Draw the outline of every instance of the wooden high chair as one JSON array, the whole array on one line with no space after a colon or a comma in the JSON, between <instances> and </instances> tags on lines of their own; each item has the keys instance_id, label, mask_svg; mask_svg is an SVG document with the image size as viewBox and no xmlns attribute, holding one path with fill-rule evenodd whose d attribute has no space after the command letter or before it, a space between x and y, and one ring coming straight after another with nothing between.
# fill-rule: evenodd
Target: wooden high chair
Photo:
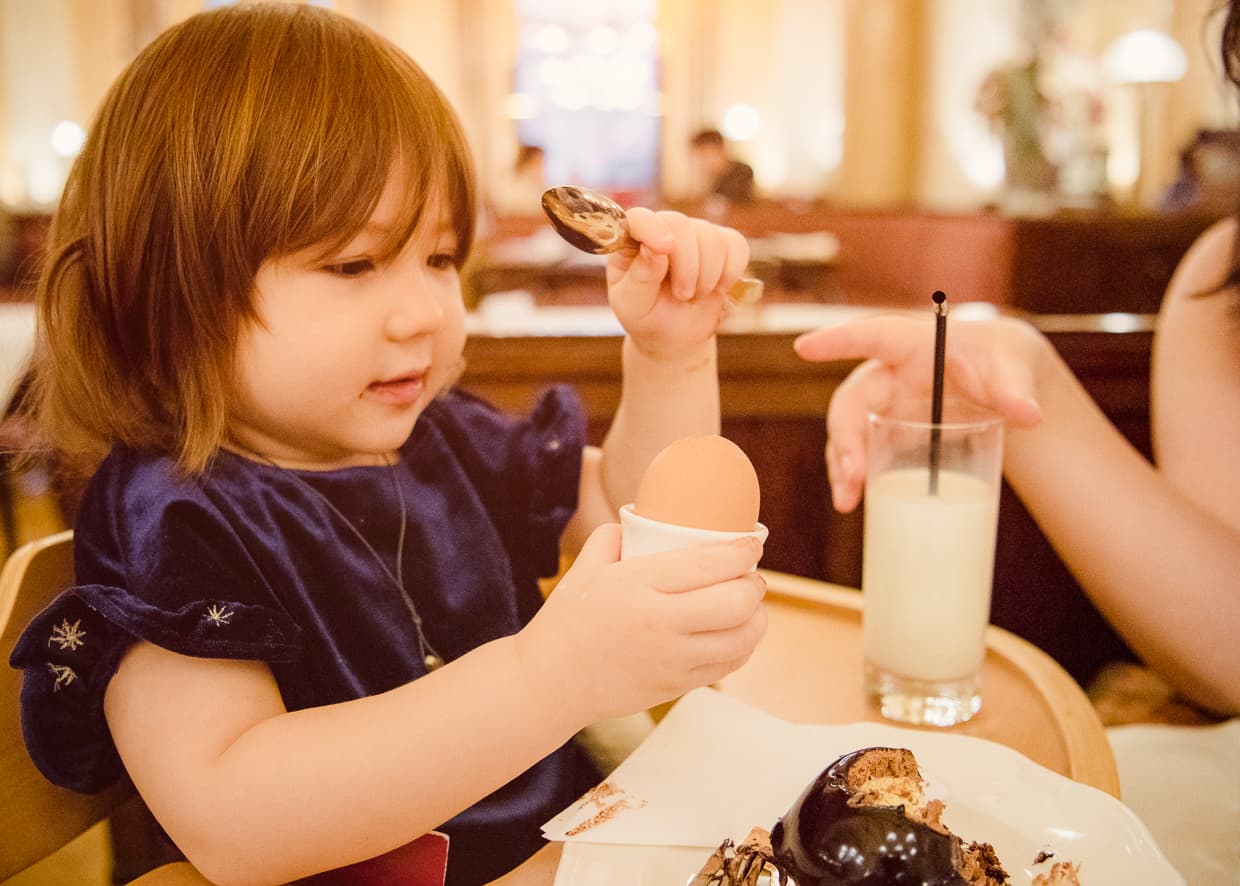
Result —
<instances>
[{"instance_id":1,"label":"wooden high chair","mask_svg":"<svg viewBox=\"0 0 1240 886\"><path fill-rule=\"evenodd\" d=\"M0 882L23 871L52 854L98 822L108 818L135 793L128 781L96 795L81 794L52 785L42 776L28 756L22 739L19 710L20 673L7 663L24 626L73 580L72 531L65 531L25 544L13 552L0 572L0 786ZM161 865L131 883L146 886L154 884L210 884L186 861Z\"/></svg>"}]
</instances>

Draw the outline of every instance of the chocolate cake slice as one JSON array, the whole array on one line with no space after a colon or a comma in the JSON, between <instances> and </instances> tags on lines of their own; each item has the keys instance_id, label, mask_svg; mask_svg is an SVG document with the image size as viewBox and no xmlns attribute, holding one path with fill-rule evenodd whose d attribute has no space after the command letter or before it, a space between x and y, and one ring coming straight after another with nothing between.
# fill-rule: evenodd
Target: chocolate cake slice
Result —
<instances>
[{"instance_id":1,"label":"chocolate cake slice","mask_svg":"<svg viewBox=\"0 0 1240 886\"><path fill-rule=\"evenodd\" d=\"M965 843L942 823L943 803L925 798L923 780L911 750L896 748L867 748L845 755L828 766L774 826L770 838L776 867L799 886L839 886L843 884L924 884L928 886L996 886L1010 881L990 843Z\"/></svg>"},{"instance_id":2,"label":"chocolate cake slice","mask_svg":"<svg viewBox=\"0 0 1240 886\"><path fill-rule=\"evenodd\" d=\"M855 751L832 762L774 825L769 834L757 828L738 847L727 839L690 886L756 886L767 881L785 886L1002 886L1011 882L990 843L965 842L942 823L943 803L925 798L925 784L911 750L877 747Z\"/></svg>"}]
</instances>

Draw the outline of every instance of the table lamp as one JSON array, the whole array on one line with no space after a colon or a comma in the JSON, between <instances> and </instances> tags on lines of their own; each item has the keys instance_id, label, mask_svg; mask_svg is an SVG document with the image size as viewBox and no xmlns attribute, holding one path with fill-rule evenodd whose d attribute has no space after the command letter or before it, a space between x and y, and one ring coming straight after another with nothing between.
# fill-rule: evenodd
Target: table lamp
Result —
<instances>
[{"instance_id":1,"label":"table lamp","mask_svg":"<svg viewBox=\"0 0 1240 886\"><path fill-rule=\"evenodd\" d=\"M1138 149L1137 174L1132 189L1132 200L1142 202L1147 199L1151 180L1151 165L1154 134L1162 128L1162 91L1168 85L1181 79L1187 71L1187 57L1181 46L1167 33L1150 29L1136 29L1123 34L1110 45L1103 56L1103 70L1112 81L1127 87L1133 91L1137 118L1136 128Z\"/></svg>"}]
</instances>

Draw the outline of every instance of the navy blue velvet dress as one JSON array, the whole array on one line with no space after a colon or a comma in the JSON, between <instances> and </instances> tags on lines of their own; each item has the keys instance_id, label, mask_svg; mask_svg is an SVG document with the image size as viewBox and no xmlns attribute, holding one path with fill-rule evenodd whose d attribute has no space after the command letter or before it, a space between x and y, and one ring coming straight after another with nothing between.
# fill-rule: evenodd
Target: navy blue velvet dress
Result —
<instances>
[{"instance_id":1,"label":"navy blue velvet dress","mask_svg":"<svg viewBox=\"0 0 1240 886\"><path fill-rule=\"evenodd\" d=\"M22 700L25 738L33 760L52 782L80 791L100 791L124 774L102 712L103 693L124 651L139 638L190 656L259 660L269 664L289 711L381 693L425 674L408 606L369 551L305 482L316 488L358 527L389 567L394 561L400 522L392 470L382 466L289 474L281 469L223 451L201 477L184 479L167 458L119 448L105 460L83 497L75 529L76 585L32 621L13 653L12 665L24 669ZM518 632L542 603L536 579L557 572L559 537L575 508L585 427L580 404L567 387L547 391L528 418L511 418L461 391L445 393L424 412L403 448L395 473L409 514L402 575L432 645L448 662L487 641ZM570 743L440 828L450 835L449 884L483 883L513 867L541 845L539 826L597 779Z\"/></svg>"}]
</instances>

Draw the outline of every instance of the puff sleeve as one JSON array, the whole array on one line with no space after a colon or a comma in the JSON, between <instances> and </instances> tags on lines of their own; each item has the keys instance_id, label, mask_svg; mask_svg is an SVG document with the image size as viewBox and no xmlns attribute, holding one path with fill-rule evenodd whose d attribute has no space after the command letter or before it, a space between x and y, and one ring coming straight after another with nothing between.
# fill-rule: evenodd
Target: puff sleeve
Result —
<instances>
[{"instance_id":1,"label":"puff sleeve","mask_svg":"<svg viewBox=\"0 0 1240 886\"><path fill-rule=\"evenodd\" d=\"M122 768L103 715L103 694L125 651L140 639L185 655L280 662L296 660L301 653L299 628L284 613L247 548L199 484L177 476L167 462L120 451L105 461L83 498L75 533L75 569L78 582L32 620L14 648L10 663L23 671L21 702L24 739L33 761L52 783L88 793L104 789L121 776Z\"/></svg>"}]
</instances>

